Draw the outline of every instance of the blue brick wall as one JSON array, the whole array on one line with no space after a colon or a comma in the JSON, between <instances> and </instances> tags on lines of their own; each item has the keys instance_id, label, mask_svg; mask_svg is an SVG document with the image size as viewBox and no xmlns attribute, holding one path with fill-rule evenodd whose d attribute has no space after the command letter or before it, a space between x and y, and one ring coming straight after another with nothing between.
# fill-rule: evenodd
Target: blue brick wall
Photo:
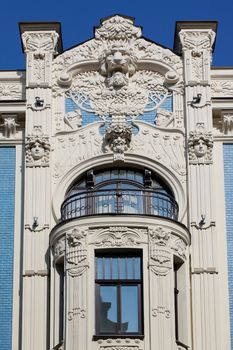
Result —
<instances>
[{"instance_id":1,"label":"blue brick wall","mask_svg":"<svg viewBox=\"0 0 233 350\"><path fill-rule=\"evenodd\" d=\"M226 211L226 216L227 238L228 265L229 290L230 315L231 331L231 342L233 345L233 165L232 167L233 161L233 144L224 144L223 148L224 160L224 179L225 189Z\"/></svg>"},{"instance_id":2,"label":"blue brick wall","mask_svg":"<svg viewBox=\"0 0 233 350\"><path fill-rule=\"evenodd\" d=\"M155 111L143 112L145 113L138 118L137 119L144 121L153 125L155 125L156 116L157 114L157 110L153 110ZM164 102L163 102L159 108L167 110L171 112L173 111L173 101L172 96L168 96ZM152 105L149 106L152 107Z\"/></svg>"},{"instance_id":3,"label":"blue brick wall","mask_svg":"<svg viewBox=\"0 0 233 350\"><path fill-rule=\"evenodd\" d=\"M15 193L15 147L0 147L0 350L11 350L12 328L12 314L13 292L13 259L14 237L14 215Z\"/></svg>"},{"instance_id":4,"label":"blue brick wall","mask_svg":"<svg viewBox=\"0 0 233 350\"><path fill-rule=\"evenodd\" d=\"M92 123L101 121L102 119L93 113L87 112L83 110L81 111L82 115L82 126L85 126ZM68 98L66 98L65 101L65 112L68 113L68 112L76 110L78 108L76 104L74 103L72 99ZM89 107L90 109L90 106L89 105L85 106L88 108Z\"/></svg>"}]
</instances>

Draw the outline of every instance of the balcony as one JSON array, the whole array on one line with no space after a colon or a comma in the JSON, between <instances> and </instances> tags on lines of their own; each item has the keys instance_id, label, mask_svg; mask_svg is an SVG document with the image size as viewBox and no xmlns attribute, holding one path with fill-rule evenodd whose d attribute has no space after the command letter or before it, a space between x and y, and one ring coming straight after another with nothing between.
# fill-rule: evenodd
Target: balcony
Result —
<instances>
[{"instance_id":1,"label":"balcony","mask_svg":"<svg viewBox=\"0 0 233 350\"><path fill-rule=\"evenodd\" d=\"M146 215L158 216L178 220L178 205L174 199L174 198L160 191L145 189L135 190L137 189L107 190L102 189L100 190L90 190L77 193L68 197L63 203L61 207L61 221L69 219L93 215L103 215L108 214L117 215L115 214Z\"/></svg>"}]
</instances>

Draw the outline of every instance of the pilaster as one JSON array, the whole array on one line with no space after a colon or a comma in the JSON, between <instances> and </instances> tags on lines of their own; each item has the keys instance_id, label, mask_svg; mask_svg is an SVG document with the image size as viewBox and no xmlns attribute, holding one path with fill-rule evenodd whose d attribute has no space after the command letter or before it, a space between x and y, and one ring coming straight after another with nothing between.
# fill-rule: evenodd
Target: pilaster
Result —
<instances>
[{"instance_id":1,"label":"pilaster","mask_svg":"<svg viewBox=\"0 0 233 350\"><path fill-rule=\"evenodd\" d=\"M26 55L26 102L25 143L25 209L24 221L25 225L24 238L24 252L23 275L24 279L23 294L23 326L22 347L24 350L31 349L46 349L48 345L49 325L47 312L49 291L48 290L49 256L48 248L49 244L50 216L51 188L50 182L51 174L50 168L52 115L51 106L51 75L53 58L60 43L58 29L58 24L40 23L22 23L20 26L24 51Z\"/></svg>"},{"instance_id":2,"label":"pilaster","mask_svg":"<svg viewBox=\"0 0 233 350\"><path fill-rule=\"evenodd\" d=\"M179 44L182 50L184 65L185 91L185 106L188 154L189 209L189 223L192 236L191 255L192 290L193 340L193 349L207 350L212 349L222 349L220 335L217 331L221 321L216 305L220 302L218 292L218 264L214 215L215 211L214 203L213 164L212 154L213 146L211 101L210 82L210 68L215 37L216 22L177 22Z\"/></svg>"}]
</instances>

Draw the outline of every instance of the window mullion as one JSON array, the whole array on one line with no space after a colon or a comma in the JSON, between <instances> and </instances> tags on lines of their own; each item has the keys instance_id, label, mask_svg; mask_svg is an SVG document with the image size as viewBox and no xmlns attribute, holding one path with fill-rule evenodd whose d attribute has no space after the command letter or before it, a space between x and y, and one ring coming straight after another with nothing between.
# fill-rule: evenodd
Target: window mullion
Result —
<instances>
[{"instance_id":1,"label":"window mullion","mask_svg":"<svg viewBox=\"0 0 233 350\"><path fill-rule=\"evenodd\" d=\"M117 333L121 333L121 319L122 315L120 314L122 314L121 309L121 286L122 285L118 284L117 289L117 315L118 313L117 318Z\"/></svg>"}]
</instances>

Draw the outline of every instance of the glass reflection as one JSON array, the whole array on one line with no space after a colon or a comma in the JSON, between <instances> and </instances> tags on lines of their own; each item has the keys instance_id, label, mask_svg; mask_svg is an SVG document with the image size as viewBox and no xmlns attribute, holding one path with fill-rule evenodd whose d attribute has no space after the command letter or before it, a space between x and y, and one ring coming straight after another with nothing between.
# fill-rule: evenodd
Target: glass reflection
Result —
<instances>
[{"instance_id":1,"label":"glass reflection","mask_svg":"<svg viewBox=\"0 0 233 350\"><path fill-rule=\"evenodd\" d=\"M117 329L117 287L115 286L101 286L100 289L100 332L103 333L116 333Z\"/></svg>"},{"instance_id":2,"label":"glass reflection","mask_svg":"<svg viewBox=\"0 0 233 350\"><path fill-rule=\"evenodd\" d=\"M129 333L138 332L139 329L138 324L138 290L137 286L122 286L121 291L121 297L122 303L121 308L122 316L121 331ZM127 328L125 330L125 324L127 324Z\"/></svg>"}]
</instances>

